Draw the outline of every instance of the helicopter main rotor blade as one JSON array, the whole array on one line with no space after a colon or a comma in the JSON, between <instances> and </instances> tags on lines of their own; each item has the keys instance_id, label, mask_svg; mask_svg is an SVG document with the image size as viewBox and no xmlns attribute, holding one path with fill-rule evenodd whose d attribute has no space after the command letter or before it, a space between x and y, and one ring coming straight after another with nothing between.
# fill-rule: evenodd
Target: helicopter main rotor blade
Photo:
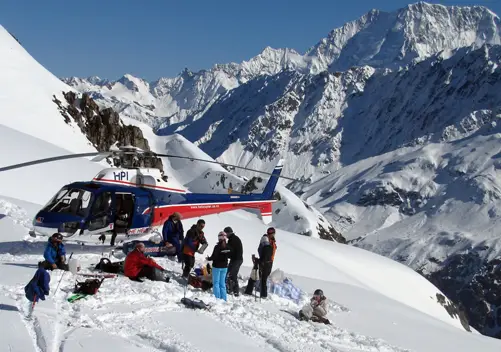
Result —
<instances>
[{"instance_id":1,"label":"helicopter main rotor blade","mask_svg":"<svg viewBox=\"0 0 501 352\"><path fill-rule=\"evenodd\" d=\"M99 155L104 153L100 152L93 152L91 153L70 154L59 156L46 158L17 164L12 165L3 167L0 167L0 172L29 166L62 160L68 159L86 157Z\"/></svg>"},{"instance_id":2,"label":"helicopter main rotor blade","mask_svg":"<svg viewBox=\"0 0 501 352\"><path fill-rule=\"evenodd\" d=\"M265 174L270 176L275 177L281 178L293 181L307 184L308 182L301 180L279 175L280 176L274 175L271 173L259 170L244 167L236 165L209 160L183 156L179 156L167 154L155 154L156 156L161 157L175 158L184 159L188 159L192 161L198 161L210 163L217 164L224 166L228 166L236 168L255 172Z\"/></svg>"},{"instance_id":3,"label":"helicopter main rotor blade","mask_svg":"<svg viewBox=\"0 0 501 352\"><path fill-rule=\"evenodd\" d=\"M120 154L120 152L90 152L88 153L70 154L46 158L31 161L12 165L3 167L0 167L0 172L41 164L51 162L76 158L89 157L95 157L88 161L99 161L114 154ZM208 160L184 156L180 156L167 154L160 154L152 152L148 152L147 155L151 157L161 157L185 159L221 165L254 172L285 179L292 181L308 184L308 182L293 178L280 175L275 175L269 172L253 169L231 164Z\"/></svg>"}]
</instances>

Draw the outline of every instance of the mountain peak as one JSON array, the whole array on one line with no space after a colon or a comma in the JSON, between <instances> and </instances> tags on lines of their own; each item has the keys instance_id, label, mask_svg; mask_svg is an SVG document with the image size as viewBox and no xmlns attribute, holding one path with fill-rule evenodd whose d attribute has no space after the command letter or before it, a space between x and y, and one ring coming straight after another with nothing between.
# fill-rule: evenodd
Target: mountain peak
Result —
<instances>
[{"instance_id":1,"label":"mountain peak","mask_svg":"<svg viewBox=\"0 0 501 352\"><path fill-rule=\"evenodd\" d=\"M426 59L436 53L468 46L481 47L484 43L493 44L501 44L501 26L499 17L485 7L479 6L468 7L448 6L418 2L392 12L384 12L376 10L372 10L360 18L330 32L327 37L323 39L308 51L307 55L317 60L320 64L319 70L330 68L333 71L343 71L353 66L369 65L378 68L397 68Z\"/></svg>"}]
</instances>

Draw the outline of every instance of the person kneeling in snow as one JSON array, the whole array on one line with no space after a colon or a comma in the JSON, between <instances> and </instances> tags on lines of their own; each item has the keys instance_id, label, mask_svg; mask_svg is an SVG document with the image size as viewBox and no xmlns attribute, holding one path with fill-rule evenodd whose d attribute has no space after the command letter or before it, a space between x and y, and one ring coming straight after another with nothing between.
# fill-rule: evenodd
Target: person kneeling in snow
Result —
<instances>
[{"instance_id":1,"label":"person kneeling in snow","mask_svg":"<svg viewBox=\"0 0 501 352\"><path fill-rule=\"evenodd\" d=\"M306 305L300 310L299 314L300 320L309 320L321 322L326 324L330 324L330 321L326 317L328 313L328 303L326 298L324 295L322 290L318 289L314 293L312 299L311 297L310 303Z\"/></svg>"},{"instance_id":2,"label":"person kneeling in snow","mask_svg":"<svg viewBox=\"0 0 501 352\"><path fill-rule=\"evenodd\" d=\"M49 295L50 287L49 285L50 281L50 276L44 267L43 262L38 262L38 269L33 277L28 284L24 288L25 292L25 296L29 301L38 303L39 299L44 300L46 295Z\"/></svg>"},{"instance_id":3,"label":"person kneeling in snow","mask_svg":"<svg viewBox=\"0 0 501 352\"><path fill-rule=\"evenodd\" d=\"M132 280L142 282L141 277L145 277L153 281L169 281L170 277L164 276L165 269L159 265L151 258L146 257L145 253L145 247L144 243L140 242L136 244L135 249L128 254L125 260L124 267L124 275L128 277Z\"/></svg>"},{"instance_id":4,"label":"person kneeling in snow","mask_svg":"<svg viewBox=\"0 0 501 352\"><path fill-rule=\"evenodd\" d=\"M48 242L44 254L45 261L42 263L45 269L49 270L59 269L68 271L69 269L67 264L65 263L66 259L66 252L64 244L62 242L64 237L59 233L54 233L48 240Z\"/></svg>"}]
</instances>

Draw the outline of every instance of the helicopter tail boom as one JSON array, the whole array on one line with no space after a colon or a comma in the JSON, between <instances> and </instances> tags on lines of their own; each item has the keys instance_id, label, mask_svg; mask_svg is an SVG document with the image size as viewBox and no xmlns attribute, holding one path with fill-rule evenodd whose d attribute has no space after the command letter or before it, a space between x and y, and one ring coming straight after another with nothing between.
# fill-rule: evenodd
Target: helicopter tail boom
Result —
<instances>
[{"instance_id":1,"label":"helicopter tail boom","mask_svg":"<svg viewBox=\"0 0 501 352\"><path fill-rule=\"evenodd\" d=\"M172 204L154 207L154 215L153 224L157 226L163 224L167 217L174 212L179 212L185 219L220 213L240 209L255 209L259 210L262 221L267 224L272 221L272 203L278 201L273 198L276 185L283 167L283 160L280 160L274 169L262 193L256 194L240 194L229 192L229 194L218 194L188 193L183 196L186 198L186 203L176 204ZM145 212L150 212L148 208Z\"/></svg>"}]
</instances>

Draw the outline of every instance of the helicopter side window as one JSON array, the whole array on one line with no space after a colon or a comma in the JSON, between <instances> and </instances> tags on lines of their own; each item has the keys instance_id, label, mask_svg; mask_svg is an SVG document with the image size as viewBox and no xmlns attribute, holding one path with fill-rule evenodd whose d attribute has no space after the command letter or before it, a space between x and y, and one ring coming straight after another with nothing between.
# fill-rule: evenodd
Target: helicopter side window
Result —
<instances>
[{"instance_id":1,"label":"helicopter side window","mask_svg":"<svg viewBox=\"0 0 501 352\"><path fill-rule=\"evenodd\" d=\"M107 215L109 211L111 208L111 193L109 192L102 192L96 199L92 208L91 214L94 216Z\"/></svg>"}]
</instances>

